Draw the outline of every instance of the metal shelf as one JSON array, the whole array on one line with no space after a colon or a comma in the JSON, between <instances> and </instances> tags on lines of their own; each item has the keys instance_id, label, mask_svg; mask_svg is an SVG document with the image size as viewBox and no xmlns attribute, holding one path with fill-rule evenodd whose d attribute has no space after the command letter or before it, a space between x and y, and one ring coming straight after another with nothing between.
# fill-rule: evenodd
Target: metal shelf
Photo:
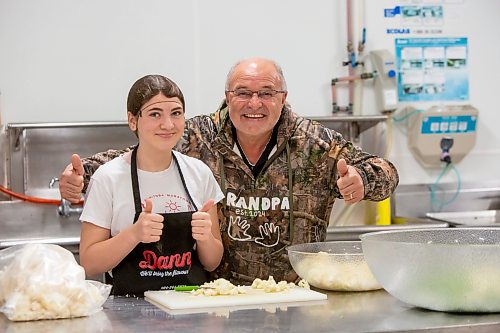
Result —
<instances>
[{"instance_id":1,"label":"metal shelf","mask_svg":"<svg viewBox=\"0 0 500 333\"><path fill-rule=\"evenodd\" d=\"M309 119L317 121L327 127L335 130L343 134L346 139L350 141L358 141L360 134L381 122L387 121L388 116L384 115L353 116L354 115L334 115L336 116L314 117L309 117Z\"/></svg>"}]
</instances>

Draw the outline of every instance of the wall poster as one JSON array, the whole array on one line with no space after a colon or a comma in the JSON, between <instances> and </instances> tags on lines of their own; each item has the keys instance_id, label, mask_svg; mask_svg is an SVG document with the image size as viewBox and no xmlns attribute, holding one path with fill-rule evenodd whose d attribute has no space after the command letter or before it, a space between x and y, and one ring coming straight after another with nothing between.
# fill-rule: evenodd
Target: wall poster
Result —
<instances>
[{"instance_id":1,"label":"wall poster","mask_svg":"<svg viewBox=\"0 0 500 333\"><path fill-rule=\"evenodd\" d=\"M398 93L399 101L461 101L469 99L469 92L467 67L468 61L467 38L450 38L438 37L436 38L399 38L395 39L396 51L396 64L398 72Z\"/></svg>"}]
</instances>

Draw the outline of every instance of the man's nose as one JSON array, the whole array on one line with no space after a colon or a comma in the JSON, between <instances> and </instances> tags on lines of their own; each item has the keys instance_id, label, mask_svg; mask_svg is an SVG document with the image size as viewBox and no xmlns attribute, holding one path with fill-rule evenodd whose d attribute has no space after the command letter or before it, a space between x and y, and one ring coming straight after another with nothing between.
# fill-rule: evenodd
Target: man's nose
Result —
<instances>
[{"instance_id":1,"label":"man's nose","mask_svg":"<svg viewBox=\"0 0 500 333\"><path fill-rule=\"evenodd\" d=\"M262 103L262 102L257 93L255 92L254 92L248 103L250 107L254 108L258 108L261 107Z\"/></svg>"}]
</instances>

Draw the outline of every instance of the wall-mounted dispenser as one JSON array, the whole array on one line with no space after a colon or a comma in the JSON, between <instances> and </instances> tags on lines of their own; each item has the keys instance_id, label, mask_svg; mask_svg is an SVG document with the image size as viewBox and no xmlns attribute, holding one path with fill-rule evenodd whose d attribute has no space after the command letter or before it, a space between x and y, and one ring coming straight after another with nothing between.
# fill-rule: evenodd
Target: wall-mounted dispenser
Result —
<instances>
[{"instance_id":1,"label":"wall-mounted dispenser","mask_svg":"<svg viewBox=\"0 0 500 333\"><path fill-rule=\"evenodd\" d=\"M448 162L442 158L445 155L455 164L461 161L466 154L474 147L476 139L476 131L478 115L478 110L469 105L464 105L452 106L449 105L445 106L434 106L427 110L419 113L410 120L408 128L408 144L411 151L415 157L424 167L431 168L437 168L441 166L443 162Z\"/></svg>"},{"instance_id":2,"label":"wall-mounted dispenser","mask_svg":"<svg viewBox=\"0 0 500 333\"><path fill-rule=\"evenodd\" d=\"M395 57L388 50L382 49L384 50L375 50L370 52L370 57L374 71L376 71L376 75L374 81L374 86L376 97L377 109L383 113L392 112L396 110L398 106L398 96L396 80L396 66Z\"/></svg>"}]
</instances>

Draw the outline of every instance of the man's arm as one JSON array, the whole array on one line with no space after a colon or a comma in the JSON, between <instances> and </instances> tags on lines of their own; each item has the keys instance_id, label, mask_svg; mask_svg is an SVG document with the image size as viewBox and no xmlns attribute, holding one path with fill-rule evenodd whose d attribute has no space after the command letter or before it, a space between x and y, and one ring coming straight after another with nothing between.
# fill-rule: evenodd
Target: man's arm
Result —
<instances>
[{"instance_id":1,"label":"man's arm","mask_svg":"<svg viewBox=\"0 0 500 333\"><path fill-rule=\"evenodd\" d=\"M85 193L89 182L91 177L96 170L102 165L127 152L131 151L135 147L133 146L120 150L110 149L106 151L98 153L89 157L83 158L82 161L83 167L85 172L84 177L84 186L82 192Z\"/></svg>"},{"instance_id":2,"label":"man's arm","mask_svg":"<svg viewBox=\"0 0 500 333\"><path fill-rule=\"evenodd\" d=\"M80 160L79 156L75 154L72 156L71 163L65 168L60 177L59 184L59 188L62 200L63 198L73 203L76 203L80 201L81 193L86 192L87 186L92 175L99 166L117 157L126 152L130 151L134 147L130 147L122 150L113 150L111 149Z\"/></svg>"}]
</instances>

